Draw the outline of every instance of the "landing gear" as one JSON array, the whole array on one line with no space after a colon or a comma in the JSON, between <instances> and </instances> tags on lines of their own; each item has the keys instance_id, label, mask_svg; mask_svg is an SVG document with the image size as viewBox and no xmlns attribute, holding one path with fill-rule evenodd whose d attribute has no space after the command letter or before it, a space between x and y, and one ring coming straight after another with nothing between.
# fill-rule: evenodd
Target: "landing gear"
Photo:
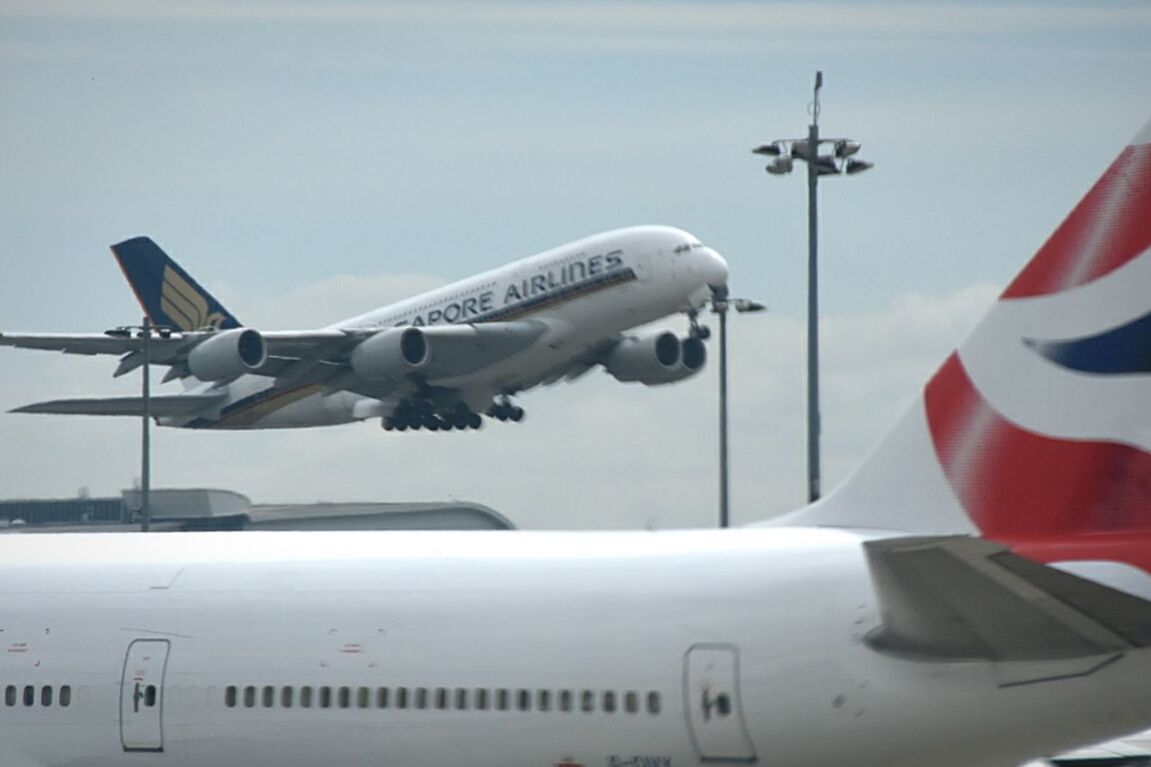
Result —
<instances>
[{"instance_id":1,"label":"landing gear","mask_svg":"<svg viewBox=\"0 0 1151 767\"><path fill-rule=\"evenodd\" d=\"M487 415L501 421L511 421L517 423L521 421L524 417L525 413L523 409L512 404L507 396L503 396L487 410Z\"/></svg>"},{"instance_id":2,"label":"landing gear","mask_svg":"<svg viewBox=\"0 0 1151 767\"><path fill-rule=\"evenodd\" d=\"M392 415L384 417L380 424L385 431L429 430L427 431L478 430L483 426L483 418L462 402L458 402L447 411L438 410L430 399L405 399L394 410ZM500 421L517 423L522 421L526 412L520 407L512 403L508 395L502 395L486 410L486 415Z\"/></svg>"},{"instance_id":3,"label":"landing gear","mask_svg":"<svg viewBox=\"0 0 1151 767\"><path fill-rule=\"evenodd\" d=\"M415 430L442 431L478 429L482 427L482 418L460 402L452 411L445 414L438 414L430 400L406 400L396 407L392 415L383 418L381 425L385 431L405 431L409 429Z\"/></svg>"},{"instance_id":4,"label":"landing gear","mask_svg":"<svg viewBox=\"0 0 1151 767\"><path fill-rule=\"evenodd\" d=\"M701 325L698 320L698 310L692 309L687 312L690 325L689 332L690 336L702 340L707 340L711 335L711 331L709 327L705 325Z\"/></svg>"}]
</instances>

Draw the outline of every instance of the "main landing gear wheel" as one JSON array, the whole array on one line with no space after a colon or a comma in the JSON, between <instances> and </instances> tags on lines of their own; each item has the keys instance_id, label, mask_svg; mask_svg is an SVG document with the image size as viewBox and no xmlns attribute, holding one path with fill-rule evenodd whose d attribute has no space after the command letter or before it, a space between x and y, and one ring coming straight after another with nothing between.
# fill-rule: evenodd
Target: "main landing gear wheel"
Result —
<instances>
[{"instance_id":1,"label":"main landing gear wheel","mask_svg":"<svg viewBox=\"0 0 1151 767\"><path fill-rule=\"evenodd\" d=\"M505 396L489 408L487 414L500 421L511 421L517 423L521 421L524 417L525 413L522 408L512 404Z\"/></svg>"},{"instance_id":2,"label":"main landing gear wheel","mask_svg":"<svg viewBox=\"0 0 1151 767\"><path fill-rule=\"evenodd\" d=\"M397 406L393 414L382 419L381 426L386 431L405 431L409 429L416 431L423 429L430 431L444 431L478 429L482 427L482 417L461 405L449 413L442 415L436 413L431 403L427 401L406 401Z\"/></svg>"}]
</instances>

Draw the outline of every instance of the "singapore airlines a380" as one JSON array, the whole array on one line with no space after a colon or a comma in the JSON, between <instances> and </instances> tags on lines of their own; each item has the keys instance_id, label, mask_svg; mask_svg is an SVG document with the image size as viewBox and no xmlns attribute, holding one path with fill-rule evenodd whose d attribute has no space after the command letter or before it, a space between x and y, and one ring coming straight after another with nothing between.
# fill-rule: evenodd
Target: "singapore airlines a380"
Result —
<instances>
[{"instance_id":1,"label":"singapore airlines a380","mask_svg":"<svg viewBox=\"0 0 1151 767\"><path fill-rule=\"evenodd\" d=\"M262 332L243 324L149 238L139 236L111 247L157 335L149 337L150 362L168 367L165 381L177 379L185 386L181 393L152 395L149 410L161 425L203 429L252 429L318 426L378 418L387 431L479 429L483 416L502 421L520 421L525 412L511 397L534 386L577 377L598 365L619 380L654 385L676 382L698 373L705 364L707 328L697 322L698 311L713 298L726 296L728 269L724 258L689 233L672 227L640 226L595 235L316 330ZM110 334L0 334L0 345L83 354L119 355L118 376L144 365L144 337L126 330ZM59 399L19 407L15 412L102 415L142 415L142 397ZM683 311L692 319L686 336L667 330L627 331Z\"/></svg>"}]
</instances>

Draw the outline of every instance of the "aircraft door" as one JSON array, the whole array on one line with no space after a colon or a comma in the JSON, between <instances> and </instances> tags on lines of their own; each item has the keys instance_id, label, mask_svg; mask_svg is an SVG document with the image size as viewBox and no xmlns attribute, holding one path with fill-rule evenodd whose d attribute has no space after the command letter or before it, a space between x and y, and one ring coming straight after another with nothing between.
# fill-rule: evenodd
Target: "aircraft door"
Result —
<instances>
[{"instance_id":1,"label":"aircraft door","mask_svg":"<svg viewBox=\"0 0 1151 767\"><path fill-rule=\"evenodd\" d=\"M756 752L745 725L738 683L738 649L735 645L702 644L692 646L686 655L684 688L691 735L701 760L705 762L732 762L748 763L756 761Z\"/></svg>"},{"instance_id":2,"label":"aircraft door","mask_svg":"<svg viewBox=\"0 0 1151 767\"><path fill-rule=\"evenodd\" d=\"M128 649L123 672L121 694L121 730L122 744L125 751L163 751L162 710L165 668L170 644L167 640L133 640Z\"/></svg>"}]
</instances>

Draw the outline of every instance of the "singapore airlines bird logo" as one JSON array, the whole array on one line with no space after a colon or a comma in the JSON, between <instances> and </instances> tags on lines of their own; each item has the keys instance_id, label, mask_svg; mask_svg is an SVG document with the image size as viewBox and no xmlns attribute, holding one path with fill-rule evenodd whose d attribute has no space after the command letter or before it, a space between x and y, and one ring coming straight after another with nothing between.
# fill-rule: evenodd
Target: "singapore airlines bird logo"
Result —
<instances>
[{"instance_id":1,"label":"singapore airlines bird logo","mask_svg":"<svg viewBox=\"0 0 1151 767\"><path fill-rule=\"evenodd\" d=\"M211 312L206 298L170 266L166 266L163 273L163 281L161 293L161 308L175 326L184 331L192 331L210 328L219 330L226 319L221 312Z\"/></svg>"}]
</instances>

